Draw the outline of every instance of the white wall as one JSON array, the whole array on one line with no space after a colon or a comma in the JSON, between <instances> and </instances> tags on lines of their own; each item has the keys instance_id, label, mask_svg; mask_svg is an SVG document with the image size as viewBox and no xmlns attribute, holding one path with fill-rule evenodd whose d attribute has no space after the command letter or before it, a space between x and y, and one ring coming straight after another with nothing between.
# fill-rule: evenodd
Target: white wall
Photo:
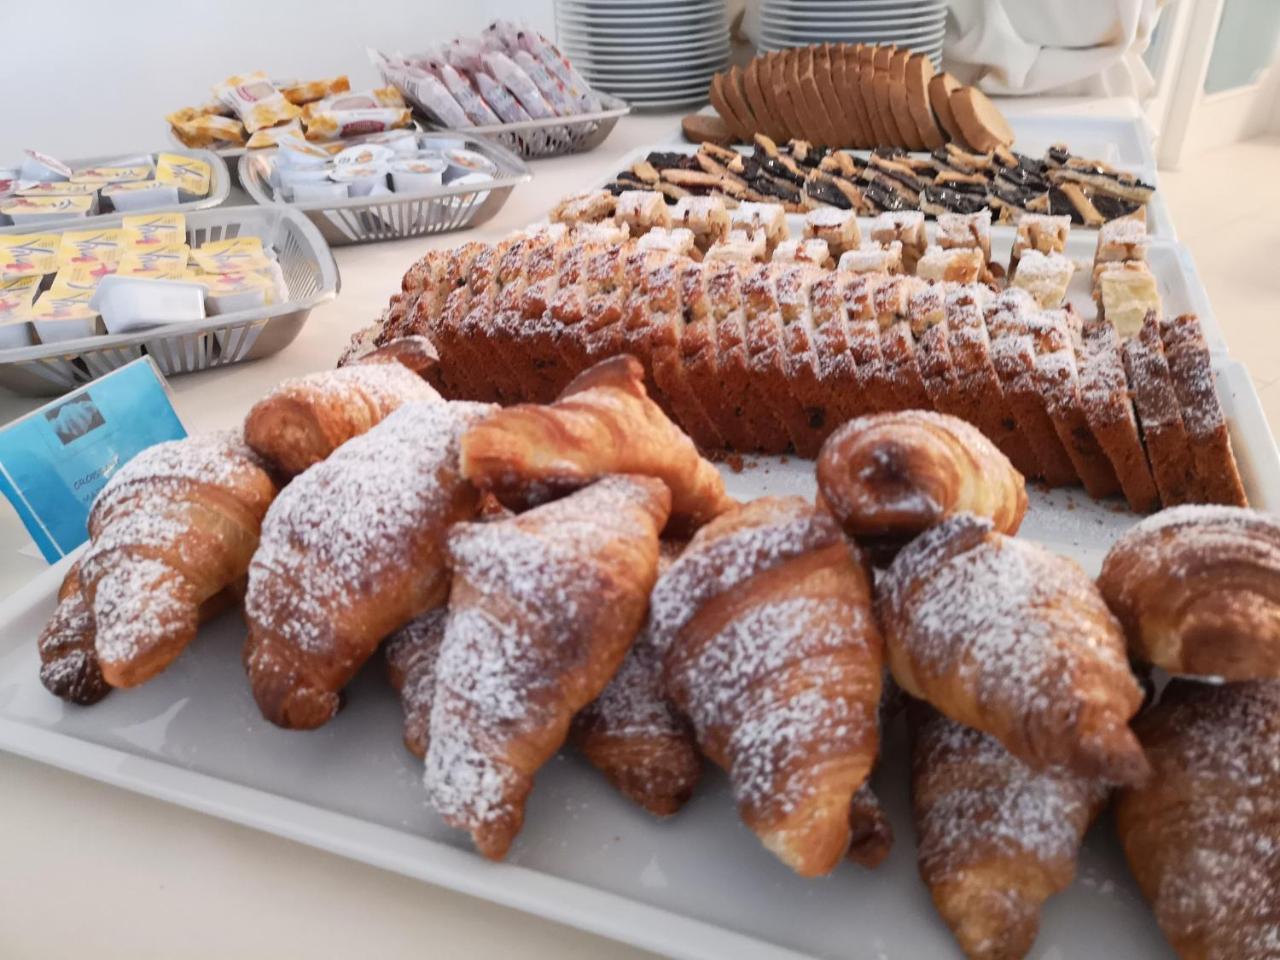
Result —
<instances>
[{"instance_id":1,"label":"white wall","mask_svg":"<svg viewBox=\"0 0 1280 960\"><path fill-rule=\"evenodd\" d=\"M0 89L7 91L0 115L0 167L15 162L23 147L35 147L68 159L164 146L168 141L163 116L174 109L209 99L209 86L234 73L262 68L274 77L318 78L347 73L355 89L372 86L378 79L365 54L366 46L409 51L483 28L495 15L522 19L550 35L553 27L552 0L170 0L164 4L155 0L0 0L4 51L0 58Z\"/></svg>"}]
</instances>

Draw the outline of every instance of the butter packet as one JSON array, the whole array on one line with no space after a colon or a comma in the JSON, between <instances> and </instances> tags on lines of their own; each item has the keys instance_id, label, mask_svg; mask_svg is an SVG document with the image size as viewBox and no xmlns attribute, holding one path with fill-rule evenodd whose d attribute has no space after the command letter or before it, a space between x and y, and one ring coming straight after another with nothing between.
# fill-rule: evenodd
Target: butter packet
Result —
<instances>
[{"instance_id":1,"label":"butter packet","mask_svg":"<svg viewBox=\"0 0 1280 960\"><path fill-rule=\"evenodd\" d=\"M157 182L176 185L184 196L192 199L208 196L212 172L210 165L198 159L175 154L161 153L157 159L155 178Z\"/></svg>"},{"instance_id":2,"label":"butter packet","mask_svg":"<svg viewBox=\"0 0 1280 960\"><path fill-rule=\"evenodd\" d=\"M210 274L234 273L268 269L273 261L264 250L261 239L255 236L245 236L205 244L191 251L191 262L199 269Z\"/></svg>"},{"instance_id":3,"label":"butter packet","mask_svg":"<svg viewBox=\"0 0 1280 960\"><path fill-rule=\"evenodd\" d=\"M137 250L154 250L178 247L186 244L185 217L180 213L165 213L128 216L124 217L122 223L123 237L125 246Z\"/></svg>"},{"instance_id":4,"label":"butter packet","mask_svg":"<svg viewBox=\"0 0 1280 960\"><path fill-rule=\"evenodd\" d=\"M88 216L95 199L90 196L15 196L0 203L0 213L10 218L15 225L38 224L56 220Z\"/></svg>"},{"instance_id":5,"label":"butter packet","mask_svg":"<svg viewBox=\"0 0 1280 960\"><path fill-rule=\"evenodd\" d=\"M233 76L212 88L214 95L233 109L250 135L264 128L286 123L300 116L300 109L288 101L272 83L264 72L256 71L246 74Z\"/></svg>"},{"instance_id":6,"label":"butter packet","mask_svg":"<svg viewBox=\"0 0 1280 960\"><path fill-rule=\"evenodd\" d=\"M9 319L16 319L16 315L20 312L24 314L30 309L42 279L39 275L0 278L0 320Z\"/></svg>"},{"instance_id":7,"label":"butter packet","mask_svg":"<svg viewBox=\"0 0 1280 960\"><path fill-rule=\"evenodd\" d=\"M102 278L116 272L116 264L96 263L88 264L82 263L61 267L55 275L49 292L65 297L76 295L85 292L91 294L97 287Z\"/></svg>"},{"instance_id":8,"label":"butter packet","mask_svg":"<svg viewBox=\"0 0 1280 960\"><path fill-rule=\"evenodd\" d=\"M124 242L124 229L116 228L66 232L62 234L57 261L59 267L82 263L113 263L119 260L123 252Z\"/></svg>"},{"instance_id":9,"label":"butter packet","mask_svg":"<svg viewBox=\"0 0 1280 960\"><path fill-rule=\"evenodd\" d=\"M97 317L97 311L89 305L95 290L57 290L52 288L36 300L31 311L32 318L38 320L67 320L76 319L91 320Z\"/></svg>"},{"instance_id":10,"label":"butter packet","mask_svg":"<svg viewBox=\"0 0 1280 960\"><path fill-rule=\"evenodd\" d=\"M184 246L152 251L139 251L131 250L125 253L119 262L116 271L118 275L162 279L185 279L190 255L190 247Z\"/></svg>"},{"instance_id":11,"label":"butter packet","mask_svg":"<svg viewBox=\"0 0 1280 960\"><path fill-rule=\"evenodd\" d=\"M282 95L292 104L300 106L328 97L332 95L350 90L349 78L345 75L341 75L331 79L300 82L294 83L281 88Z\"/></svg>"},{"instance_id":12,"label":"butter packet","mask_svg":"<svg viewBox=\"0 0 1280 960\"><path fill-rule=\"evenodd\" d=\"M149 161L144 164L116 165L89 167L78 170L72 174L69 182L73 184L83 184L97 186L102 186L113 183L139 181L145 181L152 177L153 167Z\"/></svg>"},{"instance_id":13,"label":"butter packet","mask_svg":"<svg viewBox=\"0 0 1280 960\"><path fill-rule=\"evenodd\" d=\"M234 117L223 116L212 113L200 113L194 108L185 108L166 117L176 135L187 147L202 148L214 145L225 146L243 146L247 137L244 125Z\"/></svg>"},{"instance_id":14,"label":"butter packet","mask_svg":"<svg viewBox=\"0 0 1280 960\"><path fill-rule=\"evenodd\" d=\"M15 188L15 193L19 196L87 196L92 197L97 191L97 187L92 184L67 181L18 181Z\"/></svg>"},{"instance_id":15,"label":"butter packet","mask_svg":"<svg viewBox=\"0 0 1280 960\"><path fill-rule=\"evenodd\" d=\"M39 277L56 270L60 239L58 234L24 234L0 236L0 276Z\"/></svg>"},{"instance_id":16,"label":"butter packet","mask_svg":"<svg viewBox=\"0 0 1280 960\"><path fill-rule=\"evenodd\" d=\"M279 266L271 263L268 268L250 271L221 273L189 272L188 279L203 285L206 290L206 309L210 315L220 315L266 306L287 298L287 289L276 275Z\"/></svg>"},{"instance_id":17,"label":"butter packet","mask_svg":"<svg viewBox=\"0 0 1280 960\"><path fill-rule=\"evenodd\" d=\"M101 196L110 202L117 212L132 212L177 205L180 201L180 191L176 185L158 182L154 180L122 182L105 185L102 189Z\"/></svg>"}]
</instances>

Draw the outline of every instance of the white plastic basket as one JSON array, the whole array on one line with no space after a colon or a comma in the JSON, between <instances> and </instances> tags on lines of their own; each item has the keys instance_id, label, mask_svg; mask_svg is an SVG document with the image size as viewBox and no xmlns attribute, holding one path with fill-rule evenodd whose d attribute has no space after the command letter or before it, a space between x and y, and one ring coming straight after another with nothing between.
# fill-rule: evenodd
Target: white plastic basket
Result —
<instances>
[{"instance_id":1,"label":"white plastic basket","mask_svg":"<svg viewBox=\"0 0 1280 960\"><path fill-rule=\"evenodd\" d=\"M160 151L191 157L207 163L211 168L210 187L207 196L197 199L135 212L148 214L174 211L185 213L217 207L227 199L231 184L231 176L225 160L213 151L206 149L194 149L183 147L169 147L162 150L142 151L127 155L115 154L66 161L73 170L81 167L107 165L122 159L147 153L154 158ZM43 233L68 229L89 229L105 225L110 218L120 219L121 213L112 212L83 218L70 217L65 220L37 226L0 226L0 235L24 233Z\"/></svg>"},{"instance_id":2,"label":"white plastic basket","mask_svg":"<svg viewBox=\"0 0 1280 960\"><path fill-rule=\"evenodd\" d=\"M98 336L0 351L0 386L27 396L56 395L92 380L147 353L152 356L163 373L170 376L268 356L288 345L297 335L314 307L335 298L341 281L331 253L316 227L300 212L282 208L235 206L186 215L188 234L192 247L216 240L253 235L274 249L288 289L288 299L276 304L128 334ZM121 214L96 218L101 227L120 223Z\"/></svg>"},{"instance_id":3,"label":"white plastic basket","mask_svg":"<svg viewBox=\"0 0 1280 960\"><path fill-rule=\"evenodd\" d=\"M604 107L601 111L567 117L556 117L467 128L462 132L484 136L499 143L525 159L538 159L589 151L598 146L607 137L621 117L628 114L631 108L626 102L616 97L596 91ZM424 126L434 127L429 119L419 117ZM420 112L423 108L416 101L412 101Z\"/></svg>"},{"instance_id":4,"label":"white plastic basket","mask_svg":"<svg viewBox=\"0 0 1280 960\"><path fill-rule=\"evenodd\" d=\"M237 167L242 186L256 203L276 207L287 207L305 213L331 246L415 237L477 226L496 214L514 187L532 179L528 166L512 152L467 130L458 132L419 134L420 143L427 144L433 139L447 140L484 155L497 166L497 178L484 184L440 185L419 193L400 193L335 200L292 202L283 200L269 178L275 152L256 151L241 157Z\"/></svg>"}]
</instances>

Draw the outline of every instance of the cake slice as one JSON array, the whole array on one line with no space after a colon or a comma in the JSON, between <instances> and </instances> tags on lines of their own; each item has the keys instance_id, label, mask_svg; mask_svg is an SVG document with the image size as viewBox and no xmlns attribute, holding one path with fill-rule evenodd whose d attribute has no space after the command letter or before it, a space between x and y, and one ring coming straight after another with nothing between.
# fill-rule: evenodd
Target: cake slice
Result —
<instances>
[{"instance_id":1,"label":"cake slice","mask_svg":"<svg viewBox=\"0 0 1280 960\"><path fill-rule=\"evenodd\" d=\"M1126 375L1137 413L1141 433L1149 464L1164 507L1195 502L1196 488L1193 458L1190 442L1162 343L1157 316L1153 311L1147 315L1138 333L1124 342L1123 351Z\"/></svg>"},{"instance_id":2,"label":"cake slice","mask_svg":"<svg viewBox=\"0 0 1280 960\"><path fill-rule=\"evenodd\" d=\"M593 273L593 283L596 293L590 300L584 324L586 361L589 366L604 359L626 352L626 323L633 293L642 283L647 263L666 259L671 253L660 249L645 250L636 246L612 247L602 255L593 258L587 269ZM645 236L651 237L658 233L656 229ZM647 372L648 380L652 380L651 372Z\"/></svg>"},{"instance_id":3,"label":"cake slice","mask_svg":"<svg viewBox=\"0 0 1280 960\"><path fill-rule=\"evenodd\" d=\"M1110 324L1094 322L1085 325L1081 343L1077 350L1081 402L1091 430L1109 459L1130 508L1139 513L1147 513L1159 509L1160 499L1142 444L1125 374L1120 341Z\"/></svg>"},{"instance_id":4,"label":"cake slice","mask_svg":"<svg viewBox=\"0 0 1280 960\"><path fill-rule=\"evenodd\" d=\"M782 242L775 248L772 260L775 264L790 264L799 263L827 269L831 268L833 264L829 249L825 240L817 239L789 239Z\"/></svg>"},{"instance_id":5,"label":"cake slice","mask_svg":"<svg viewBox=\"0 0 1280 960\"><path fill-rule=\"evenodd\" d=\"M819 449L836 424L831 396L828 391L826 381L821 377L816 347L816 331L811 305L811 291L814 284L829 273L813 266L776 264L773 271L775 290L781 314L783 368L791 393L804 411L810 430L805 436L803 445L797 445L797 454L807 458L816 458Z\"/></svg>"},{"instance_id":6,"label":"cake slice","mask_svg":"<svg viewBox=\"0 0 1280 960\"><path fill-rule=\"evenodd\" d=\"M813 349L817 364L817 375L824 394L828 399L830 425L834 427L869 410L867 402L861 395L857 370L849 343L844 302L844 281L838 273L824 272L810 288L810 306L813 328Z\"/></svg>"},{"instance_id":7,"label":"cake slice","mask_svg":"<svg viewBox=\"0 0 1280 960\"><path fill-rule=\"evenodd\" d=\"M882 377L897 400L895 409L906 410L933 410L933 404L926 388L918 361L915 340L908 321L904 319L893 322L881 331L880 344L883 360Z\"/></svg>"},{"instance_id":8,"label":"cake slice","mask_svg":"<svg viewBox=\"0 0 1280 960\"><path fill-rule=\"evenodd\" d=\"M730 212L731 231L741 231L750 235L761 233L764 237L767 250L770 254L778 243L787 238L789 234L785 208L779 203L742 202Z\"/></svg>"},{"instance_id":9,"label":"cake slice","mask_svg":"<svg viewBox=\"0 0 1280 960\"><path fill-rule=\"evenodd\" d=\"M1064 302L1069 284L1075 268L1072 260L1059 253L1042 253L1036 250L1027 250L1019 258L1017 271L1012 281L1012 286L1025 290L1033 297L1039 306L1045 309L1055 309Z\"/></svg>"},{"instance_id":10,"label":"cake slice","mask_svg":"<svg viewBox=\"0 0 1280 960\"><path fill-rule=\"evenodd\" d=\"M671 224L669 209L663 194L657 191L637 190L627 190L618 195L615 216L616 223L627 226L632 237L637 237L654 227L670 228Z\"/></svg>"},{"instance_id":11,"label":"cake slice","mask_svg":"<svg viewBox=\"0 0 1280 960\"><path fill-rule=\"evenodd\" d=\"M926 326L920 333L914 333L917 365L931 406L935 410L973 422L973 410L961 394L957 372L949 346L949 333L945 318Z\"/></svg>"},{"instance_id":12,"label":"cake slice","mask_svg":"<svg viewBox=\"0 0 1280 960\"><path fill-rule=\"evenodd\" d=\"M1094 265L1105 262L1145 261L1149 241L1145 221L1134 218L1124 217L1106 222L1099 229L1094 261Z\"/></svg>"},{"instance_id":13,"label":"cake slice","mask_svg":"<svg viewBox=\"0 0 1280 960\"><path fill-rule=\"evenodd\" d=\"M703 253L697 248L694 234L689 228L677 227L671 229L653 228L636 241L635 248L641 251L659 251L700 261Z\"/></svg>"},{"instance_id":14,"label":"cake slice","mask_svg":"<svg viewBox=\"0 0 1280 960\"><path fill-rule=\"evenodd\" d=\"M856 274L843 281L842 295L846 320L845 333L856 373L859 393L870 413L897 409L897 399L884 373L883 356L880 343L880 326L875 314L874 295L877 286L889 279L886 274Z\"/></svg>"},{"instance_id":15,"label":"cake slice","mask_svg":"<svg viewBox=\"0 0 1280 960\"><path fill-rule=\"evenodd\" d=\"M1196 485L1196 497L1200 502L1244 506L1248 504L1231 444L1227 423L1217 394L1210 354L1198 319L1193 313L1162 321L1160 331L1174 389L1190 442Z\"/></svg>"},{"instance_id":16,"label":"cake slice","mask_svg":"<svg viewBox=\"0 0 1280 960\"><path fill-rule=\"evenodd\" d=\"M671 220L673 224L691 231L696 247L704 253L710 246L727 238L730 231L731 219L724 200L719 197L709 196L691 196L680 199L670 211Z\"/></svg>"},{"instance_id":17,"label":"cake slice","mask_svg":"<svg viewBox=\"0 0 1280 960\"><path fill-rule=\"evenodd\" d=\"M724 388L719 363L718 323L709 293L706 268L701 264L689 262L679 266L677 279L683 304L684 323L681 329L678 354L685 381L727 446L735 450L751 450L755 439L739 430L744 421L734 415Z\"/></svg>"},{"instance_id":18,"label":"cake slice","mask_svg":"<svg viewBox=\"0 0 1280 960\"><path fill-rule=\"evenodd\" d=\"M604 189L588 191L573 195L564 199L553 208L549 216L550 221L554 223L577 223L581 222L594 223L613 217L617 206L617 197L609 191Z\"/></svg>"},{"instance_id":19,"label":"cake slice","mask_svg":"<svg viewBox=\"0 0 1280 960\"><path fill-rule=\"evenodd\" d=\"M746 265L756 262L765 262L769 258L763 231L748 232L740 230L732 230L725 240L712 244L703 257L707 261L721 261Z\"/></svg>"}]
</instances>

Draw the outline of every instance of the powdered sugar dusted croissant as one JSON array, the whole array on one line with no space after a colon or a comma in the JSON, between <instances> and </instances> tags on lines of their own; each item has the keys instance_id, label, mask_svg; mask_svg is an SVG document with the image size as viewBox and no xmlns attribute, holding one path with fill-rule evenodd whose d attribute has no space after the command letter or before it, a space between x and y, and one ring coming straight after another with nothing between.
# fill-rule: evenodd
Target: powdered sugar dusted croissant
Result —
<instances>
[{"instance_id":1,"label":"powdered sugar dusted croissant","mask_svg":"<svg viewBox=\"0 0 1280 960\"><path fill-rule=\"evenodd\" d=\"M1280 913L1276 906L1280 884L1280 845L1276 841L1280 816L1280 683L1271 680L1219 685L1177 680L1167 686L1159 704L1134 723L1155 773L1143 788L1123 791L1116 806L1116 827L1130 866L1166 937L1183 960L1273 960L1280 950Z\"/></svg>"},{"instance_id":2,"label":"powdered sugar dusted croissant","mask_svg":"<svg viewBox=\"0 0 1280 960\"><path fill-rule=\"evenodd\" d=\"M1184 506L1165 510L1135 525L1115 543L1105 559L1098 582L1103 595L1126 631L1131 656L1174 673L1222 677L1228 680L1280 678L1280 522L1270 514L1229 506Z\"/></svg>"},{"instance_id":3,"label":"powdered sugar dusted croissant","mask_svg":"<svg viewBox=\"0 0 1280 960\"><path fill-rule=\"evenodd\" d=\"M447 607L440 606L421 614L391 636L384 645L388 676L392 686L400 696L404 715L404 741L407 749L417 757L424 758L429 740L429 728L436 683L436 667L443 638Z\"/></svg>"},{"instance_id":4,"label":"powdered sugar dusted croissant","mask_svg":"<svg viewBox=\"0 0 1280 960\"><path fill-rule=\"evenodd\" d=\"M261 523L277 490L259 458L245 446L237 431L195 436L159 444L142 451L117 472L98 495L89 517L90 544L79 564L79 583L93 622L95 654L104 679L112 686L127 687L143 683L164 669L195 636L204 604L243 578L258 543Z\"/></svg>"},{"instance_id":5,"label":"powdered sugar dusted croissant","mask_svg":"<svg viewBox=\"0 0 1280 960\"><path fill-rule=\"evenodd\" d=\"M991 518L996 531L1015 534L1027 509L1024 481L1007 457L975 427L951 415L917 410L863 416L846 423L825 442L815 468L821 497L849 535L874 545L898 546L954 513L967 512Z\"/></svg>"},{"instance_id":6,"label":"powdered sugar dusted croissant","mask_svg":"<svg viewBox=\"0 0 1280 960\"><path fill-rule=\"evenodd\" d=\"M899 553L882 582L876 605L894 677L907 693L927 701L950 718L994 736L1014 755L1037 770L1061 765L1079 774L1125 784L1141 782L1149 770L1128 722L1142 703L1142 691L1128 668L1121 629L1094 586L1077 564L1029 542L998 534L988 519L960 513L920 536Z\"/></svg>"},{"instance_id":7,"label":"powdered sugar dusted croissant","mask_svg":"<svg viewBox=\"0 0 1280 960\"><path fill-rule=\"evenodd\" d=\"M1107 789L1097 781L1062 770L1035 772L1011 755L996 739L951 721L923 703L912 704L912 803L918 838L919 871L938 909L969 960L1011 960L1027 955L1037 934L1042 903L1071 884L1083 836L1105 801Z\"/></svg>"},{"instance_id":8,"label":"powdered sugar dusted croissant","mask_svg":"<svg viewBox=\"0 0 1280 960\"><path fill-rule=\"evenodd\" d=\"M601 695L579 713L574 722L574 740L590 762L599 769L620 792L656 816L673 815L688 801L701 774L702 762L690 724L668 700L662 676L662 665L647 626L640 632L618 671ZM658 571L664 573L686 545L681 541L663 541Z\"/></svg>"},{"instance_id":9,"label":"powdered sugar dusted croissant","mask_svg":"<svg viewBox=\"0 0 1280 960\"><path fill-rule=\"evenodd\" d=\"M574 714L597 697L616 672L643 621L646 603L657 573L659 532L669 518L670 494L663 482L647 477L609 477L562 499L507 519L454 526L447 541L453 576L445 633L439 656L424 779L430 800L447 823L469 832L482 855L502 859L523 823L524 805L537 771L564 743Z\"/></svg>"},{"instance_id":10,"label":"powdered sugar dusted croissant","mask_svg":"<svg viewBox=\"0 0 1280 960\"><path fill-rule=\"evenodd\" d=\"M574 379L555 402L547 406L521 405L504 409L467 433L462 443L462 473L481 489L490 490L504 503L516 509L539 503L613 473L643 474L663 479L673 494L672 514L677 523L692 530L731 506L717 468L700 456L693 443L646 394L642 365L631 356L619 356L599 363Z\"/></svg>"},{"instance_id":11,"label":"powdered sugar dusted croissant","mask_svg":"<svg viewBox=\"0 0 1280 960\"><path fill-rule=\"evenodd\" d=\"M883 649L870 609L870 583L854 547L847 544L834 520L798 498L761 498L723 515L703 528L655 587L651 601L651 627L655 644L662 653L668 690L677 707L692 720L702 752L728 772L742 819L778 857L803 876L830 872L849 849L852 799L871 771L877 751Z\"/></svg>"},{"instance_id":12,"label":"powdered sugar dusted croissant","mask_svg":"<svg viewBox=\"0 0 1280 960\"><path fill-rule=\"evenodd\" d=\"M392 343L345 366L284 381L252 407L245 421L245 442L286 476L293 476L325 458L346 441L367 431L405 403L438 400L440 395L421 377L436 362L435 350L424 337L408 337Z\"/></svg>"},{"instance_id":13,"label":"powdered sugar dusted croissant","mask_svg":"<svg viewBox=\"0 0 1280 960\"><path fill-rule=\"evenodd\" d=\"M58 604L53 615L40 634L38 645L41 660L40 677L43 684L51 693L67 701L83 705L96 703L108 694L111 688L104 679L96 656L93 617L82 591L79 578L79 564L78 560L68 571L58 591Z\"/></svg>"},{"instance_id":14,"label":"powdered sugar dusted croissant","mask_svg":"<svg viewBox=\"0 0 1280 960\"><path fill-rule=\"evenodd\" d=\"M458 474L457 459L461 434L493 410L482 404L429 402L404 405L372 430L352 440L291 481L264 521L262 542L250 568L245 610L249 628L244 659L255 698L266 719L285 728L312 728L327 722L339 709L340 692L385 637L422 612L443 603L450 588L442 541L449 525L476 515L481 494Z\"/></svg>"}]
</instances>

